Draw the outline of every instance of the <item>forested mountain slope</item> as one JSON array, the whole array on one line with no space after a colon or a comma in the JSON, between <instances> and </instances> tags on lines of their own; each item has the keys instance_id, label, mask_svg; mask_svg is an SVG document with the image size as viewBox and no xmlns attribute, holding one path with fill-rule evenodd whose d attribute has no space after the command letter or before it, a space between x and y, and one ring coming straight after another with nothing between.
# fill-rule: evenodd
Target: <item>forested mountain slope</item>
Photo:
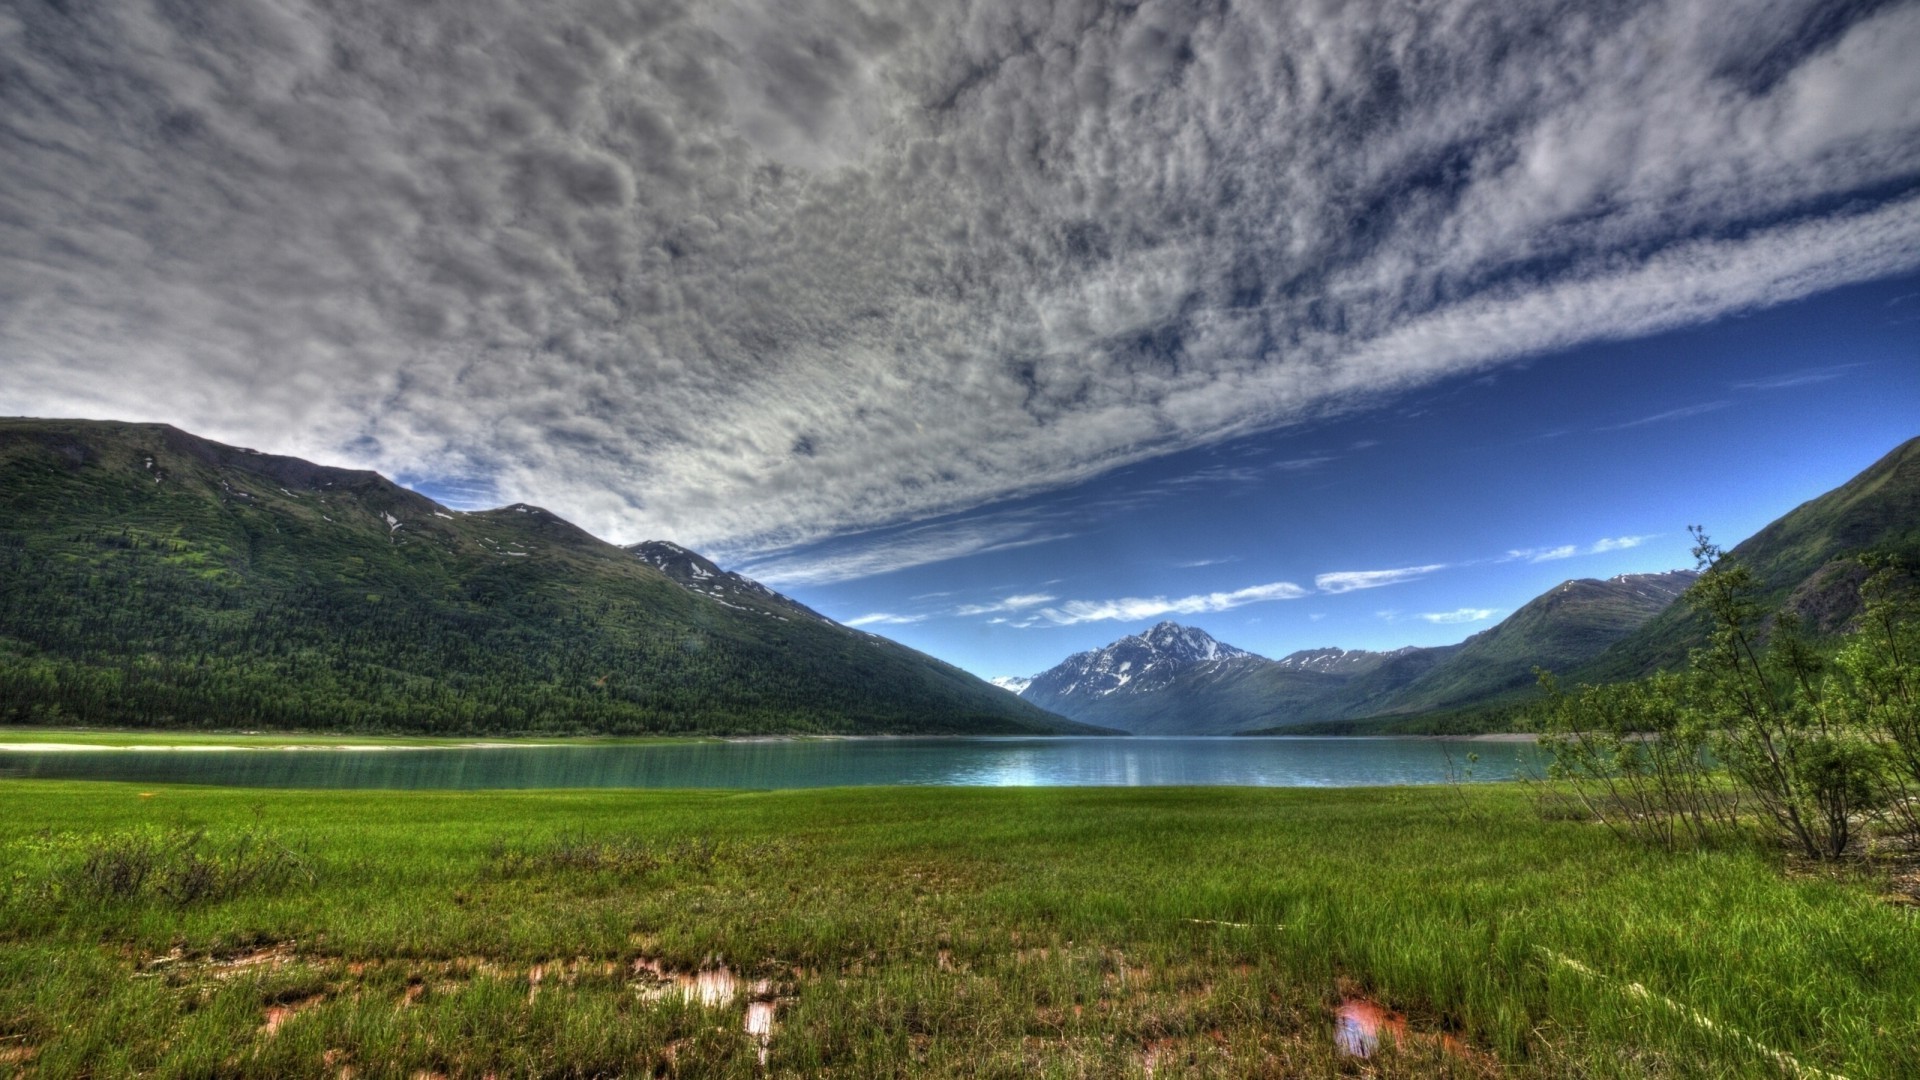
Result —
<instances>
[{"instance_id":1,"label":"forested mountain slope","mask_svg":"<svg viewBox=\"0 0 1920 1080\"><path fill-rule=\"evenodd\" d=\"M1920 437L1904 443L1841 486L1795 508L1731 549L1729 556L1752 570L1764 590L1761 598L1769 607L1794 609L1818 633L1840 632L1859 611L1858 587L1866 572L1855 556L1872 551L1894 556L1912 566L1920 566ZM1685 664L1689 651L1706 641L1705 623L1683 605L1675 605L1570 674L1575 681L1602 682L1639 677L1659 669L1675 669Z\"/></svg>"},{"instance_id":2,"label":"forested mountain slope","mask_svg":"<svg viewBox=\"0 0 1920 1080\"><path fill-rule=\"evenodd\" d=\"M665 547L632 552L601 541L541 508L522 505L475 513L455 512L379 476L229 447L160 424L0 419L0 721L148 726L491 733L1048 732L1083 729L948 665L887 640L841 626L737 575L724 575L725 592L669 578Z\"/></svg>"}]
</instances>

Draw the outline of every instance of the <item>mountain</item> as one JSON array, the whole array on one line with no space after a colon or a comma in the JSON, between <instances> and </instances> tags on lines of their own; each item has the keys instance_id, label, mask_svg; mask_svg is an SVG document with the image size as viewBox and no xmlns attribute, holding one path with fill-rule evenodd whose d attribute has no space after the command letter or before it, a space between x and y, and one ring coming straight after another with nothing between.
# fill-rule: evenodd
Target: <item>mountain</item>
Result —
<instances>
[{"instance_id":1,"label":"mountain","mask_svg":"<svg viewBox=\"0 0 1920 1080\"><path fill-rule=\"evenodd\" d=\"M1866 574L1854 557L1866 551L1893 555L1911 566L1920 566L1920 437L1903 443L1842 486L1802 504L1732 548L1727 554L1752 571L1761 585L1761 598L1770 608L1795 610L1815 632L1832 633L1843 629L1859 611L1858 585ZM1683 667L1690 650L1704 643L1707 632L1703 621L1683 605L1676 605L1602 652L1597 658L1568 672L1569 681L1602 682L1636 678L1656 670Z\"/></svg>"},{"instance_id":2,"label":"mountain","mask_svg":"<svg viewBox=\"0 0 1920 1080\"><path fill-rule=\"evenodd\" d=\"M1561 670L1591 659L1669 607L1697 575L1687 570L1666 573L1570 580L1529 602L1502 622L1455 645L1430 648L1410 647L1384 652L1327 648L1302 650L1273 661L1217 642L1203 631L1167 622L1101 649L1078 654L1032 679L1021 696L1065 716L1138 734L1221 734L1286 730L1309 724L1322 731L1359 730L1357 722L1500 703L1532 692L1535 666Z\"/></svg>"},{"instance_id":3,"label":"mountain","mask_svg":"<svg viewBox=\"0 0 1920 1080\"><path fill-rule=\"evenodd\" d=\"M1079 653L1029 680L1019 696L1055 713L1132 733L1206 734L1222 732L1240 710L1229 708L1234 699L1248 696L1240 686L1245 675L1273 662L1216 640L1201 630L1163 621L1144 633L1122 638L1103 648Z\"/></svg>"},{"instance_id":4,"label":"mountain","mask_svg":"<svg viewBox=\"0 0 1920 1080\"><path fill-rule=\"evenodd\" d=\"M463 514L378 476L223 445L162 424L0 419L0 720L145 726L481 733L1061 732L1086 730L939 661L873 635L845 627L683 548L657 542L622 550L531 504Z\"/></svg>"},{"instance_id":5,"label":"mountain","mask_svg":"<svg viewBox=\"0 0 1920 1080\"><path fill-rule=\"evenodd\" d=\"M1405 714L1483 704L1519 693L1531 693L1537 682L1535 667L1561 673L1588 661L1669 609L1698 575L1694 571L1679 570L1660 573L1620 575L1606 580L1571 579L1528 602L1494 627L1471 636L1435 666L1378 704L1377 714Z\"/></svg>"},{"instance_id":6,"label":"mountain","mask_svg":"<svg viewBox=\"0 0 1920 1080\"><path fill-rule=\"evenodd\" d=\"M753 580L736 573L722 570L715 564L701 555L667 541L646 541L624 549L685 588L736 610L756 610L777 618L801 618L837 626L832 620Z\"/></svg>"}]
</instances>

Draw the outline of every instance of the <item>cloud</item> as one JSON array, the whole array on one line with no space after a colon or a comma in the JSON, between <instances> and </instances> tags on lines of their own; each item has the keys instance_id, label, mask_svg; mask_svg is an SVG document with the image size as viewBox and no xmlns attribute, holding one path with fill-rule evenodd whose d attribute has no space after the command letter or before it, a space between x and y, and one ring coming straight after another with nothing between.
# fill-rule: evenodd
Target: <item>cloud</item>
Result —
<instances>
[{"instance_id":1,"label":"cloud","mask_svg":"<svg viewBox=\"0 0 1920 1080\"><path fill-rule=\"evenodd\" d=\"M1461 608L1450 612L1420 614L1419 618L1434 624L1459 624L1486 620L1497 614L1498 609Z\"/></svg>"},{"instance_id":2,"label":"cloud","mask_svg":"<svg viewBox=\"0 0 1920 1080\"><path fill-rule=\"evenodd\" d=\"M1603 431L1625 430L1637 427L1683 419L1701 415L1728 407L1733 402L1725 400L1715 400L1665 411L1623 423L1597 429Z\"/></svg>"},{"instance_id":3,"label":"cloud","mask_svg":"<svg viewBox=\"0 0 1920 1080\"><path fill-rule=\"evenodd\" d=\"M1255 603L1299 598L1310 594L1308 590L1289 582L1275 582L1227 592L1218 592L1171 599L1164 597L1071 601L1056 607L1042 608L1027 625L1047 624L1065 626L1097 621L1139 621L1169 614L1189 615L1224 611Z\"/></svg>"},{"instance_id":4,"label":"cloud","mask_svg":"<svg viewBox=\"0 0 1920 1080\"><path fill-rule=\"evenodd\" d=\"M1333 572L1316 575L1315 586L1322 592L1336 594L1391 585L1414 579L1445 568L1445 563L1386 570Z\"/></svg>"},{"instance_id":5,"label":"cloud","mask_svg":"<svg viewBox=\"0 0 1920 1080\"><path fill-rule=\"evenodd\" d=\"M887 613L870 613L845 621L844 625L851 627L862 627L870 625L907 625L925 621L926 615L898 615Z\"/></svg>"},{"instance_id":6,"label":"cloud","mask_svg":"<svg viewBox=\"0 0 1920 1080\"><path fill-rule=\"evenodd\" d=\"M1017 612L1056 600L1055 595L1035 593L1010 596L998 601L986 604L964 605L955 609L953 613L958 616L971 616L1009 612Z\"/></svg>"},{"instance_id":7,"label":"cloud","mask_svg":"<svg viewBox=\"0 0 1920 1080\"><path fill-rule=\"evenodd\" d=\"M1190 569L1225 564L1238 561L1238 556L1227 556L1229 557L1207 558L1175 563L1175 568L1182 569Z\"/></svg>"},{"instance_id":8,"label":"cloud","mask_svg":"<svg viewBox=\"0 0 1920 1080\"><path fill-rule=\"evenodd\" d=\"M479 477L500 500L532 499L615 541L665 537L739 561L953 513L1571 346L1695 324L1920 266L1919 7L1801 0L1627 0L1600 19L1575 0L1521 5L1227 5L1167 2L1082 10L1008 0L883 5L451 0L356 9L294 0L273 5L12 5L0 26L0 413L162 419L229 442L409 475ZM961 541L787 562L799 582L915 564L984 549Z\"/></svg>"},{"instance_id":9,"label":"cloud","mask_svg":"<svg viewBox=\"0 0 1920 1080\"><path fill-rule=\"evenodd\" d=\"M1045 516L995 515L854 538L838 544L749 562L741 571L770 586L819 585L859 579L956 558L1041 544L1069 538L1072 534L1053 525Z\"/></svg>"},{"instance_id":10,"label":"cloud","mask_svg":"<svg viewBox=\"0 0 1920 1080\"><path fill-rule=\"evenodd\" d=\"M1583 555L1591 555L1635 548L1655 536L1651 534L1602 538L1583 548L1570 544L1546 548L1510 549L1505 560L1524 560L1534 563L1558 560Z\"/></svg>"},{"instance_id":11,"label":"cloud","mask_svg":"<svg viewBox=\"0 0 1920 1080\"><path fill-rule=\"evenodd\" d=\"M1732 384L1732 388L1746 390L1778 390L1825 382L1842 377L1850 371L1865 365L1859 363L1848 363L1784 373L1759 380L1737 382Z\"/></svg>"}]
</instances>

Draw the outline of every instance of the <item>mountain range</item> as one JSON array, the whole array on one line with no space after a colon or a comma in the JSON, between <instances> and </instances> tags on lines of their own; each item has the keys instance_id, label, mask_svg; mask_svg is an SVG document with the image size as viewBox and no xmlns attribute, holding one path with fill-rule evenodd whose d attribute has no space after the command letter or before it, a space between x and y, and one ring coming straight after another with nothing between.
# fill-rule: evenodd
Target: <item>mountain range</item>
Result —
<instances>
[{"instance_id":1,"label":"mountain range","mask_svg":"<svg viewBox=\"0 0 1920 1080\"><path fill-rule=\"evenodd\" d=\"M1697 576L1691 570L1568 581L1527 604L1499 624L1456 645L1383 651L1310 648L1273 660L1217 641L1201 629L1166 622L1097 650L1077 654L1028 681L1019 696L1062 715L1138 734L1223 734L1414 714L1495 702L1533 686L1535 666L1561 668L1588 660L1668 607Z\"/></svg>"},{"instance_id":2,"label":"mountain range","mask_svg":"<svg viewBox=\"0 0 1920 1080\"><path fill-rule=\"evenodd\" d=\"M1500 623L1455 645L1376 652L1321 647L1271 659L1218 642L1204 631L1168 622L1067 659L1037 676L994 680L996 684L1062 715L1138 734L1331 733L1404 730L1429 731L1501 726L1535 693L1536 669L1551 670L1574 682L1611 682L1684 665L1690 650L1705 641L1705 626L1678 599L1698 575L1693 570L1566 581L1524 605ZM1766 604L1794 610L1819 632L1840 631L1857 611L1861 553L1874 550L1920 566L1920 438L1901 445L1840 488L1807 502L1734 547L1728 554L1756 572Z\"/></svg>"},{"instance_id":3,"label":"mountain range","mask_svg":"<svg viewBox=\"0 0 1920 1080\"><path fill-rule=\"evenodd\" d=\"M927 655L836 622L677 545L655 541L621 549L534 505L467 513L452 510L378 475L231 447L159 424L0 419L0 721L35 723L467 733L1052 733L1089 731Z\"/></svg>"},{"instance_id":4,"label":"mountain range","mask_svg":"<svg viewBox=\"0 0 1920 1080\"><path fill-rule=\"evenodd\" d=\"M460 513L377 475L231 447L160 424L0 419L0 722L451 733L1074 733L1207 734L1432 730L1500 726L1532 694L1537 666L1579 681L1612 681L1682 664L1705 630L1677 599L1694 578L1692 570L1566 581L1499 623L1455 645L1376 652L1323 647L1270 659L1218 641L1202 630L1165 622L1032 676L985 681L890 640L843 625L672 542L609 545L536 505ZM1817 631L1838 631L1856 614L1861 551L1881 551L1920 566L1920 438L1905 443L1843 486L1801 505L1730 551L1759 577L1765 601L1800 612Z\"/></svg>"}]
</instances>

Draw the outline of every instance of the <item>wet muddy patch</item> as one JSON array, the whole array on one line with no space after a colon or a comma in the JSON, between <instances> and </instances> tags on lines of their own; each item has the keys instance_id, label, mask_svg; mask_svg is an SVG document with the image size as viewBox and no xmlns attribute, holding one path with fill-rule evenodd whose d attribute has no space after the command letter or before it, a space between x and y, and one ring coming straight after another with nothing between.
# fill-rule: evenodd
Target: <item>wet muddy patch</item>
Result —
<instances>
[{"instance_id":1,"label":"wet muddy patch","mask_svg":"<svg viewBox=\"0 0 1920 1080\"><path fill-rule=\"evenodd\" d=\"M1388 1050L1437 1051L1447 1059L1485 1064L1491 1060L1451 1033L1419 1030L1411 1027L1405 1016L1364 995L1348 995L1334 1011L1335 1026L1334 1039L1338 1052L1344 1057L1370 1059Z\"/></svg>"}]
</instances>

